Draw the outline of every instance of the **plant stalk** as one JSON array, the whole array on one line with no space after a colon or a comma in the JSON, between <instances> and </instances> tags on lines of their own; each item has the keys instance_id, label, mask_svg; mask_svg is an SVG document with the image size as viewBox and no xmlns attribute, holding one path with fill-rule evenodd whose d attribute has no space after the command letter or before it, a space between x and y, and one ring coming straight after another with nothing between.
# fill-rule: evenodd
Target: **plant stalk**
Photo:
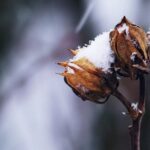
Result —
<instances>
[{"instance_id":1,"label":"plant stalk","mask_svg":"<svg viewBox=\"0 0 150 150\"><path fill-rule=\"evenodd\" d=\"M141 124L142 120L145 110L145 79L143 75L140 75L139 80L140 84L139 87L139 91L140 95L138 105L138 117L136 119L132 119L132 125L133 126L129 127L129 130L131 138L131 150L141 150L140 141L140 140Z\"/></svg>"},{"instance_id":2,"label":"plant stalk","mask_svg":"<svg viewBox=\"0 0 150 150\"><path fill-rule=\"evenodd\" d=\"M141 150L140 144L140 140L141 124L142 120L145 110L145 79L143 75L140 75L139 80L140 83L139 88L140 97L139 98L138 105L137 109L133 108L130 101L128 101L128 99L118 91L116 91L112 94L115 96L119 99L126 108L127 109L132 120L132 125L129 126L129 131L131 138L131 150Z\"/></svg>"},{"instance_id":3,"label":"plant stalk","mask_svg":"<svg viewBox=\"0 0 150 150\"><path fill-rule=\"evenodd\" d=\"M140 150L140 134L141 126L142 116L138 117L137 119L133 120L132 121L132 126L129 126L129 131L131 138L131 150Z\"/></svg>"}]
</instances>

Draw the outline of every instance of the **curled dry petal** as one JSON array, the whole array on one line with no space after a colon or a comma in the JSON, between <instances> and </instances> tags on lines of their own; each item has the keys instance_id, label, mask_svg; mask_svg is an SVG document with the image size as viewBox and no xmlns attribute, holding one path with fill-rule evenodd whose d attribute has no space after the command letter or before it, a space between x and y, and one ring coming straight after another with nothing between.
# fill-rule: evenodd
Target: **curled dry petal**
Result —
<instances>
[{"instance_id":1,"label":"curled dry petal","mask_svg":"<svg viewBox=\"0 0 150 150\"><path fill-rule=\"evenodd\" d=\"M66 82L72 89L75 93L76 94L84 100L89 100L98 103L102 103L105 101L101 99L104 98L106 98L110 96L117 87L118 83L118 82L115 75L112 73L104 73L101 69L97 69L92 63L85 58L81 58L81 59L71 62L63 62L57 63L60 65L66 68L65 72L60 75L63 75L64 77Z\"/></svg>"},{"instance_id":2,"label":"curled dry petal","mask_svg":"<svg viewBox=\"0 0 150 150\"><path fill-rule=\"evenodd\" d=\"M140 71L144 71L139 68L147 68L148 68L149 59L148 54L148 45L147 38L146 34L143 29L127 20L124 16L120 23L116 25L115 29L110 33L111 45L113 51L115 52L116 56L116 64L114 64L129 75L132 79L136 79L137 78ZM133 66L138 66L137 65L142 66L138 68ZM149 69L144 69L147 70Z\"/></svg>"}]
</instances>

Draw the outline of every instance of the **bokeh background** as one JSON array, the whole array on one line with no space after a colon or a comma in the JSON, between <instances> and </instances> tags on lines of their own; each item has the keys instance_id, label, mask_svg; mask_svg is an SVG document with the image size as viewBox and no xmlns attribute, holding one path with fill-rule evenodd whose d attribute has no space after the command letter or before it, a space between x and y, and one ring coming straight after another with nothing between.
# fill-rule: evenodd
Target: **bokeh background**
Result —
<instances>
[{"instance_id":1,"label":"bokeh background","mask_svg":"<svg viewBox=\"0 0 150 150\"><path fill-rule=\"evenodd\" d=\"M112 29L120 20L124 15L135 23L141 26L148 32L150 25L150 0L70 0L0 0L0 150L128 150L130 147L130 138L128 134L128 126L131 122L127 114L125 117L122 112L126 111L117 99L111 97L107 104L103 105L94 104L90 102L84 102L74 94L68 86L64 83L63 78L56 74L64 70L60 67L55 64L61 60L66 60L72 56L66 49L71 48L76 49L79 45L82 46L90 40L94 39L94 37L103 32ZM142 150L150 150L150 124L149 77L147 77L146 106L146 114L143 120L142 129L142 137L141 141ZM121 82L120 89L129 99L134 100L138 97L138 83L125 80Z\"/></svg>"}]
</instances>

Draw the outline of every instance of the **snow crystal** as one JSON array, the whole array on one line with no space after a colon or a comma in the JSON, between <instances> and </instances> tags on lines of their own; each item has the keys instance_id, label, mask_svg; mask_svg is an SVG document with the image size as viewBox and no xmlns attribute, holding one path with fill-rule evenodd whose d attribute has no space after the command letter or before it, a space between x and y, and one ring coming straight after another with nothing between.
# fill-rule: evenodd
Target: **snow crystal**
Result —
<instances>
[{"instance_id":1,"label":"snow crystal","mask_svg":"<svg viewBox=\"0 0 150 150\"><path fill-rule=\"evenodd\" d=\"M126 112L122 112L122 115L127 115L127 113Z\"/></svg>"},{"instance_id":2,"label":"snow crystal","mask_svg":"<svg viewBox=\"0 0 150 150\"><path fill-rule=\"evenodd\" d=\"M147 34L147 40L149 46L150 44L150 31L148 31Z\"/></svg>"},{"instance_id":3,"label":"snow crystal","mask_svg":"<svg viewBox=\"0 0 150 150\"><path fill-rule=\"evenodd\" d=\"M133 110L138 111L141 115L143 113L142 110L141 111L138 107L138 103L132 103L131 106L133 109Z\"/></svg>"},{"instance_id":4,"label":"snow crystal","mask_svg":"<svg viewBox=\"0 0 150 150\"><path fill-rule=\"evenodd\" d=\"M135 57L137 54L137 52L133 52L130 57L131 60L134 61L135 61Z\"/></svg>"},{"instance_id":5,"label":"snow crystal","mask_svg":"<svg viewBox=\"0 0 150 150\"><path fill-rule=\"evenodd\" d=\"M131 106L133 109L134 110L138 110L138 103L132 103Z\"/></svg>"},{"instance_id":6,"label":"snow crystal","mask_svg":"<svg viewBox=\"0 0 150 150\"><path fill-rule=\"evenodd\" d=\"M101 68L102 70L107 72L111 66L111 62L112 63L114 62L114 58L113 51L111 49L110 44L110 40L109 36L110 32L104 32L104 33L96 37L94 41L90 41L89 44L89 45L83 47L78 49L79 52L78 52L76 56L74 56L74 58L70 60L70 62L75 61L79 59L84 57L85 58L86 58L98 68Z\"/></svg>"},{"instance_id":7,"label":"snow crystal","mask_svg":"<svg viewBox=\"0 0 150 150\"><path fill-rule=\"evenodd\" d=\"M75 73L74 70L69 67L67 67L67 73L74 74Z\"/></svg>"},{"instance_id":8,"label":"snow crystal","mask_svg":"<svg viewBox=\"0 0 150 150\"><path fill-rule=\"evenodd\" d=\"M126 31L127 35L128 33L129 27L124 23L123 25L117 28L118 32L121 33L124 31Z\"/></svg>"},{"instance_id":9,"label":"snow crystal","mask_svg":"<svg viewBox=\"0 0 150 150\"><path fill-rule=\"evenodd\" d=\"M121 80L121 77L119 76L116 77L118 78L116 79Z\"/></svg>"},{"instance_id":10,"label":"snow crystal","mask_svg":"<svg viewBox=\"0 0 150 150\"><path fill-rule=\"evenodd\" d=\"M139 109L139 113L142 114L143 113L142 110Z\"/></svg>"}]
</instances>

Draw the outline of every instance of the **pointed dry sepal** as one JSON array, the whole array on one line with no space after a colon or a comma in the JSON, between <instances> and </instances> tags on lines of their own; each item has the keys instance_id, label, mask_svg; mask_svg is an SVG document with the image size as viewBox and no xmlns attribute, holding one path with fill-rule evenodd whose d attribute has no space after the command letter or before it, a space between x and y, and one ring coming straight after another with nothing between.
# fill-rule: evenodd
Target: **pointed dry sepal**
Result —
<instances>
[{"instance_id":1,"label":"pointed dry sepal","mask_svg":"<svg viewBox=\"0 0 150 150\"><path fill-rule=\"evenodd\" d=\"M64 77L66 76L66 73L64 72L62 73L55 73L57 74Z\"/></svg>"},{"instance_id":2,"label":"pointed dry sepal","mask_svg":"<svg viewBox=\"0 0 150 150\"><path fill-rule=\"evenodd\" d=\"M84 58L83 58L76 61L66 62L59 62L58 64L64 67L65 67L65 69L64 73L59 74L64 77L66 83L71 87L75 94L76 94L84 100L89 100L96 103L103 103L106 101L102 98L106 98L106 100L117 87L118 85L118 81L116 77L112 73L104 75L105 74L101 69L97 69L91 62Z\"/></svg>"},{"instance_id":3,"label":"pointed dry sepal","mask_svg":"<svg viewBox=\"0 0 150 150\"><path fill-rule=\"evenodd\" d=\"M57 64L61 66L66 67L68 66L68 62L64 61L65 62L58 62Z\"/></svg>"},{"instance_id":4,"label":"pointed dry sepal","mask_svg":"<svg viewBox=\"0 0 150 150\"><path fill-rule=\"evenodd\" d=\"M68 49L73 55L74 56L76 56L78 52L78 50Z\"/></svg>"}]
</instances>

